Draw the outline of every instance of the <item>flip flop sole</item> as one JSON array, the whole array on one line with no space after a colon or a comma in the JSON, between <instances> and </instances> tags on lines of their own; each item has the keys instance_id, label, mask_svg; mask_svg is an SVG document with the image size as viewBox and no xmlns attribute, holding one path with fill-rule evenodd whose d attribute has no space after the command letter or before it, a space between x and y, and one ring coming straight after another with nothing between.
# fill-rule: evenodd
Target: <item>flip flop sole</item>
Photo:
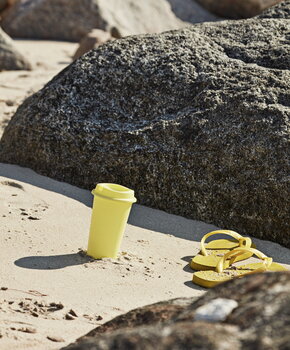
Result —
<instances>
[{"instance_id":1,"label":"flip flop sole","mask_svg":"<svg viewBox=\"0 0 290 350\"><path fill-rule=\"evenodd\" d=\"M216 286L216 285L229 280L242 277L264 266L263 263L252 263L233 268L224 270L223 272L219 273L215 271L198 271L193 274L192 282L198 285L206 288L210 288ZM285 267L279 264L274 262L269 267L266 272L270 271L274 272L279 271L288 271Z\"/></svg>"},{"instance_id":2,"label":"flip flop sole","mask_svg":"<svg viewBox=\"0 0 290 350\"><path fill-rule=\"evenodd\" d=\"M239 243L237 241L224 239L215 240L210 242L206 245L206 249L210 255L206 256L199 254L192 258L190 263L190 267L194 270L200 270L202 271L213 270L215 269L220 258L225 254L234 249L239 247ZM234 262L245 260L253 255L250 251L249 253L245 253L240 255L234 259ZM255 244L252 244L251 247L256 248ZM225 266L228 267L229 265Z\"/></svg>"}]
</instances>

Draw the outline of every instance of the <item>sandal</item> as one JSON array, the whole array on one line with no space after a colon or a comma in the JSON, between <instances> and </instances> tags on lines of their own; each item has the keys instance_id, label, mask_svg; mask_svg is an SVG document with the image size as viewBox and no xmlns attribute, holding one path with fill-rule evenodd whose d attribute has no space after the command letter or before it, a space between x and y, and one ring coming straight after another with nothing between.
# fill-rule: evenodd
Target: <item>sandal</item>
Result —
<instances>
[{"instance_id":1,"label":"sandal","mask_svg":"<svg viewBox=\"0 0 290 350\"><path fill-rule=\"evenodd\" d=\"M251 248L249 247L255 248L256 247L252 242L250 238L243 236L234 231L228 230L216 230L204 235L200 243L201 245L201 249L200 253L191 259L190 267L194 270L200 270L204 271L209 270L214 270L221 257L233 249L240 247ZM206 239L211 236L216 234L223 234L231 236L235 240L231 239L222 239L214 240L204 245ZM234 258L234 259L231 263L247 259L247 258L251 257L252 253L248 251ZM225 263L227 268L230 264L228 260Z\"/></svg>"},{"instance_id":2,"label":"sandal","mask_svg":"<svg viewBox=\"0 0 290 350\"><path fill-rule=\"evenodd\" d=\"M196 284L203 287L210 288L222 282L224 282L234 278L239 278L244 276L250 274L268 271L288 271L285 267L277 263L273 262L272 258L268 257L261 252L255 249L251 248L236 248L223 256L219 261L216 268L216 271L199 271L194 273L192 281ZM240 266L232 266L227 269L227 259L232 257L234 258L238 255L244 255L246 252L256 256L263 261L259 263L251 263Z\"/></svg>"}]
</instances>

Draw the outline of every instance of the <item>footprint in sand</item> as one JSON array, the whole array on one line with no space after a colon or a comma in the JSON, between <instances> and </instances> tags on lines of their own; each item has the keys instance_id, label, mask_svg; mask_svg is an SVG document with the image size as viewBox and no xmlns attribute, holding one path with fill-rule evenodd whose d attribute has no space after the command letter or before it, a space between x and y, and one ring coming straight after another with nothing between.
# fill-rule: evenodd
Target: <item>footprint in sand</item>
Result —
<instances>
[{"instance_id":1,"label":"footprint in sand","mask_svg":"<svg viewBox=\"0 0 290 350\"><path fill-rule=\"evenodd\" d=\"M12 187L20 189L24 191L24 189L22 185L12 181L1 181L0 184L3 185Z\"/></svg>"},{"instance_id":2,"label":"footprint in sand","mask_svg":"<svg viewBox=\"0 0 290 350\"><path fill-rule=\"evenodd\" d=\"M55 312L64 309L63 303L57 303L53 302L49 303L42 301L34 300L31 298L26 298L19 301L8 300L4 300L1 304L0 310L8 312L7 311L18 313L29 314L34 317L51 318L49 317L52 313L54 314L53 318L57 317L59 319L63 319L63 313L59 314L55 314Z\"/></svg>"},{"instance_id":3,"label":"footprint in sand","mask_svg":"<svg viewBox=\"0 0 290 350\"><path fill-rule=\"evenodd\" d=\"M0 182L1 189L0 193L0 198L2 206L2 217L5 217L13 215L21 215L21 220L27 221L31 221L40 220L43 216L45 212L49 207L45 201L37 199L33 200L30 196L24 195L26 189L22 185L14 181L6 180Z\"/></svg>"}]
</instances>

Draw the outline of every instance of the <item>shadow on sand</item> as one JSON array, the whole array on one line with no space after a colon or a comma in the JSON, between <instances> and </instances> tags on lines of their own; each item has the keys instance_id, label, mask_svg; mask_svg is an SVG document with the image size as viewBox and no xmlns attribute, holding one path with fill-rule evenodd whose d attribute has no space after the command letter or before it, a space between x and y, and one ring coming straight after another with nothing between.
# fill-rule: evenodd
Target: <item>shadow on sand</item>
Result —
<instances>
[{"instance_id":1,"label":"shadow on sand","mask_svg":"<svg viewBox=\"0 0 290 350\"><path fill-rule=\"evenodd\" d=\"M50 270L61 269L69 266L82 265L93 260L88 256L77 253L72 254L57 255L47 256L30 256L17 259L14 263L16 266L28 269L45 270Z\"/></svg>"},{"instance_id":2,"label":"shadow on sand","mask_svg":"<svg viewBox=\"0 0 290 350\"><path fill-rule=\"evenodd\" d=\"M204 234L216 229L216 226L199 221L187 219L180 216L166 213L166 212L135 204L132 208L128 223L141 228L166 234L170 234L176 237L192 241L199 242ZM6 177L14 180L19 181L63 195L78 201L89 207L92 207L93 196L90 191L79 188L66 183L57 181L47 177L38 174L30 169L21 167L14 165L0 163L0 176ZM272 257L274 261L290 265L290 254L288 249L276 243L253 238L253 240L259 250ZM65 254L60 258L60 268L77 264L74 253L69 259ZM54 262L53 266L58 266L51 257L43 257L43 261L39 265L45 265L45 259L50 262ZM36 262L42 257L30 257L35 259ZM19 259L17 261L20 267L23 262ZM215 240L220 236L214 236ZM21 258L25 260L30 258Z\"/></svg>"},{"instance_id":3,"label":"shadow on sand","mask_svg":"<svg viewBox=\"0 0 290 350\"><path fill-rule=\"evenodd\" d=\"M15 165L0 163L0 176L6 177L16 181L20 181L43 189L64 195L68 197L78 201L89 207L93 207L92 206L93 197L90 191L82 189L64 182L57 181L47 177L38 174L31 169L25 168Z\"/></svg>"}]
</instances>

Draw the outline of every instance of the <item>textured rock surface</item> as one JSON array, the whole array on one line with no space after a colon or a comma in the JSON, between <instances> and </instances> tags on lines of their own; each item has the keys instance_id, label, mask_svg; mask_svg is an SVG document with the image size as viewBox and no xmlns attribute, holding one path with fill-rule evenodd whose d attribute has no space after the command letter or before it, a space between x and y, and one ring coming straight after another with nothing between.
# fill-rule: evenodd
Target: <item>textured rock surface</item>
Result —
<instances>
[{"instance_id":1,"label":"textured rock surface","mask_svg":"<svg viewBox=\"0 0 290 350\"><path fill-rule=\"evenodd\" d=\"M213 14L208 11L200 5L194 1L192 0L168 0L171 6L173 11L177 17L184 21L195 23L208 22L212 21L216 21L220 18Z\"/></svg>"},{"instance_id":2,"label":"textured rock surface","mask_svg":"<svg viewBox=\"0 0 290 350\"><path fill-rule=\"evenodd\" d=\"M98 332L98 328L81 338L76 343L64 348L68 350L96 350L159 349L163 350L168 349L184 350L191 349L222 349L226 350L235 349L255 349L288 350L290 341L289 325L290 319L290 272L253 275L231 281L215 288L196 301L191 299L183 300L181 304L173 300L163 304L163 308L167 306L169 310L179 304L179 309L172 313L168 313L166 317L160 318L160 304L145 307L143 312L139 309L122 316L129 326L124 329L124 322L120 324L117 318L100 327L102 331ZM196 315L201 307L205 307L219 298L233 302L237 305L223 322L204 322L196 321ZM133 314L145 314L149 308L153 322L147 319L141 327L139 323L131 322ZM159 317L159 324L155 322Z\"/></svg>"},{"instance_id":3,"label":"textured rock surface","mask_svg":"<svg viewBox=\"0 0 290 350\"><path fill-rule=\"evenodd\" d=\"M85 0L21 0L9 10L2 22L2 26L11 37L50 39L78 41L94 28L110 31L112 27L117 28L122 36L134 34L161 32L167 30L180 28L185 25L172 13L170 6L166 0Z\"/></svg>"},{"instance_id":4,"label":"textured rock surface","mask_svg":"<svg viewBox=\"0 0 290 350\"><path fill-rule=\"evenodd\" d=\"M283 0L279 5L275 6L272 7L266 10L261 14L260 13L259 18L280 18L289 19L290 17L290 0Z\"/></svg>"},{"instance_id":5,"label":"textured rock surface","mask_svg":"<svg viewBox=\"0 0 290 350\"><path fill-rule=\"evenodd\" d=\"M175 318L182 311L188 306L196 300L196 298L180 298L167 301L161 302L146 306L141 308L135 309L125 314L119 316L99 327L91 331L85 336L80 338L80 340L88 339L92 337L106 333L112 332L116 330L132 328L139 326L150 325L155 325L161 324L168 320Z\"/></svg>"},{"instance_id":6,"label":"textured rock surface","mask_svg":"<svg viewBox=\"0 0 290 350\"><path fill-rule=\"evenodd\" d=\"M126 38L108 43L82 57L57 76L40 91L26 100L20 107L5 131L0 143L0 161L15 163L29 167L48 176L90 189L98 182L120 183L135 190L139 203L184 216L201 220L279 243L290 247L289 212L290 203L289 182L289 114L290 110L289 71L289 19L255 19L199 24L187 29L160 34Z\"/></svg>"},{"instance_id":7,"label":"textured rock surface","mask_svg":"<svg viewBox=\"0 0 290 350\"><path fill-rule=\"evenodd\" d=\"M32 69L30 64L22 54L18 52L18 50L14 47L13 42L9 36L0 28L0 70L28 70Z\"/></svg>"},{"instance_id":8,"label":"textured rock surface","mask_svg":"<svg viewBox=\"0 0 290 350\"><path fill-rule=\"evenodd\" d=\"M98 47L106 42L111 40L113 39L110 33L107 32L102 30L96 29L94 29L89 33L81 40L78 48L75 53L73 57L73 61L77 59L87 52L93 49Z\"/></svg>"},{"instance_id":9,"label":"textured rock surface","mask_svg":"<svg viewBox=\"0 0 290 350\"><path fill-rule=\"evenodd\" d=\"M210 11L220 16L230 18L245 18L252 17L260 13L264 10L281 2L283 0L218 0L220 1L212 0L197 0L200 4Z\"/></svg>"}]
</instances>

